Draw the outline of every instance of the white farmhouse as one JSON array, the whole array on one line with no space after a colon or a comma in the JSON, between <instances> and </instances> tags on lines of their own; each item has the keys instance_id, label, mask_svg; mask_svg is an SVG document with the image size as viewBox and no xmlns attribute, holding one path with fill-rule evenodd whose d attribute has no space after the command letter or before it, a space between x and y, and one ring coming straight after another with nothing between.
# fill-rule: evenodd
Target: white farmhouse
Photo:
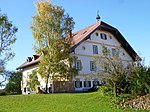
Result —
<instances>
[{"instance_id":1,"label":"white farmhouse","mask_svg":"<svg viewBox=\"0 0 150 112\"><path fill-rule=\"evenodd\" d=\"M104 46L112 52L110 53L112 53L116 52L117 48L120 51L118 55L126 65L126 62L132 62L136 61L137 54L130 45L125 39L119 31L115 28L102 21L98 20L101 18L97 18L97 22L94 24L76 32L72 34L71 54L74 56L78 57L75 65L77 69L80 69L79 74L79 75L74 77L73 79L74 85L74 90L77 91L83 91L93 87L94 84L101 84L101 79L96 75L94 75L95 69L94 57L98 56L102 56L103 54L102 50ZM27 94L30 92L30 88L27 85L27 81L30 75L34 69L38 68L38 64L40 61L40 57L37 55L33 55L33 57L28 57L26 62L17 68L22 70L23 77L22 80L22 94ZM38 79L40 82L40 88L45 88L45 83L43 79L38 75ZM50 80L49 86L50 88L52 84Z\"/></svg>"}]
</instances>

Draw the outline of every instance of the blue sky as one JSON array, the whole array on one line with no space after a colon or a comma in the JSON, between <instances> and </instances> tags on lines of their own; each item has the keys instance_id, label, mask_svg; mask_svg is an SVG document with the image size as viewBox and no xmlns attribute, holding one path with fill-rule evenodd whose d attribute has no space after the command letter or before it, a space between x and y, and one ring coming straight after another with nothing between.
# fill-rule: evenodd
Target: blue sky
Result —
<instances>
[{"instance_id":1,"label":"blue sky","mask_svg":"<svg viewBox=\"0 0 150 112\"><path fill-rule=\"evenodd\" d=\"M51 0L51 2L57 5L61 5L70 16L74 18L75 24L75 29L72 31L74 32L86 27L96 22L96 17L98 9L101 17L101 20L117 28L122 34L130 44L133 48L141 57L145 57L146 61L146 64L149 64L150 56L150 52L149 48L150 38L150 0ZM33 4L38 0L25 0L27 1L19 0L0 0L0 6L1 12L7 14L8 18L13 22L13 24L17 26L19 30L18 31L16 35L17 36L17 40L15 44L13 46L13 50L15 53L15 57L5 66L9 70L14 70L25 61L28 56L32 56L34 54L33 47L34 41L31 30L30 31L30 26L32 19L32 15L33 17L36 13L35 5Z\"/></svg>"}]
</instances>

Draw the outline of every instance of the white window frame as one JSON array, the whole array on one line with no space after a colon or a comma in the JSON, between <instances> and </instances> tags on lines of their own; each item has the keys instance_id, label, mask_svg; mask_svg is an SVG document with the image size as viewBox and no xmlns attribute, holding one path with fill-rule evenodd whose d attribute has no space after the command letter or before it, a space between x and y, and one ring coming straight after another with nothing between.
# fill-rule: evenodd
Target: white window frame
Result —
<instances>
[{"instance_id":1,"label":"white window frame","mask_svg":"<svg viewBox=\"0 0 150 112\"><path fill-rule=\"evenodd\" d=\"M90 61L90 71L95 71L96 69L96 63L94 61Z\"/></svg>"},{"instance_id":2,"label":"white window frame","mask_svg":"<svg viewBox=\"0 0 150 112\"><path fill-rule=\"evenodd\" d=\"M89 81L85 80L84 83L84 87L91 87L91 81Z\"/></svg>"},{"instance_id":3,"label":"white window frame","mask_svg":"<svg viewBox=\"0 0 150 112\"><path fill-rule=\"evenodd\" d=\"M76 60L76 62L75 66L77 70L81 70L81 60Z\"/></svg>"},{"instance_id":4,"label":"white window frame","mask_svg":"<svg viewBox=\"0 0 150 112\"><path fill-rule=\"evenodd\" d=\"M107 40L107 35L105 33L101 33L101 35L100 33L101 39L106 40Z\"/></svg>"},{"instance_id":5,"label":"white window frame","mask_svg":"<svg viewBox=\"0 0 150 112\"><path fill-rule=\"evenodd\" d=\"M75 88L82 88L82 81L75 81Z\"/></svg>"},{"instance_id":6,"label":"white window frame","mask_svg":"<svg viewBox=\"0 0 150 112\"><path fill-rule=\"evenodd\" d=\"M93 54L98 54L98 46L97 45L93 45Z\"/></svg>"}]
</instances>

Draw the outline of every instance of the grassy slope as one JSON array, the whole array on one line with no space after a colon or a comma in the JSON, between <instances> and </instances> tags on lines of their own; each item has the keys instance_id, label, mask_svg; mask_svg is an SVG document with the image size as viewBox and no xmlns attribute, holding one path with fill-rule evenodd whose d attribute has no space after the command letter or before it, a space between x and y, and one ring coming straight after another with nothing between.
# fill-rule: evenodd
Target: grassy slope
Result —
<instances>
[{"instance_id":1,"label":"grassy slope","mask_svg":"<svg viewBox=\"0 0 150 112\"><path fill-rule=\"evenodd\" d=\"M110 98L105 96L101 96L98 92L93 92L95 93L89 93L71 94L43 94L25 95L20 95L4 96L0 96L0 112L122 112L124 111L120 109L116 109L112 104L111 105ZM138 111L141 112L145 112L143 111ZM128 112L132 112L131 110Z\"/></svg>"}]
</instances>

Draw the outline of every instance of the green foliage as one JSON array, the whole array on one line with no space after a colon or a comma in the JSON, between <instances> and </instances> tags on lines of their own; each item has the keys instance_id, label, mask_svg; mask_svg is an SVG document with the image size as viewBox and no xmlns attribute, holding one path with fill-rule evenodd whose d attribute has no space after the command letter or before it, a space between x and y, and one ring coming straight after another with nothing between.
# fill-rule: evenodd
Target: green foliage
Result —
<instances>
[{"instance_id":1,"label":"green foliage","mask_svg":"<svg viewBox=\"0 0 150 112\"><path fill-rule=\"evenodd\" d=\"M21 84L22 76L21 72L12 72L9 74L11 74L8 79L8 83L6 84L5 91L7 94L21 94Z\"/></svg>"},{"instance_id":2,"label":"green foliage","mask_svg":"<svg viewBox=\"0 0 150 112\"><path fill-rule=\"evenodd\" d=\"M112 90L110 86L108 85L102 85L104 86L100 86L98 90L98 91L101 95L105 95L109 92L112 92Z\"/></svg>"},{"instance_id":3,"label":"green foliage","mask_svg":"<svg viewBox=\"0 0 150 112\"><path fill-rule=\"evenodd\" d=\"M132 94L137 95L144 95L150 93L150 67L147 67L143 65L139 65L141 66L136 67L135 71L133 75L133 78L131 84L131 90Z\"/></svg>"},{"instance_id":4,"label":"green foliage","mask_svg":"<svg viewBox=\"0 0 150 112\"><path fill-rule=\"evenodd\" d=\"M11 50L12 46L11 45L15 43L16 39L15 33L19 30L12 24L12 22L8 20L8 18L4 13L3 15L0 11L0 78L4 80L0 81L0 86L1 86L4 84L2 83L6 81L6 78L8 74L6 73L9 73L5 71L5 65L8 61L14 57L14 53Z\"/></svg>"},{"instance_id":5,"label":"green foliage","mask_svg":"<svg viewBox=\"0 0 150 112\"><path fill-rule=\"evenodd\" d=\"M1 93L0 91L0 96L5 96L6 94L6 92L2 91Z\"/></svg>"},{"instance_id":6,"label":"green foliage","mask_svg":"<svg viewBox=\"0 0 150 112\"><path fill-rule=\"evenodd\" d=\"M38 73L42 76L41 77L45 79L46 85L46 89L47 91L47 86L49 79L56 80L61 79L57 77L64 77L68 79L70 79L72 78L71 73L72 71L70 54L71 34L67 35L68 34L67 32L72 30L74 26L73 18L71 16L70 18L68 14L65 14L65 10L60 6L57 6L53 4L49 3L49 1L41 1L36 3L37 13L33 18L31 26L32 31L35 41L36 41L35 46L35 50L37 54L41 54L40 63L39 65L39 69Z\"/></svg>"},{"instance_id":7,"label":"green foliage","mask_svg":"<svg viewBox=\"0 0 150 112\"><path fill-rule=\"evenodd\" d=\"M132 77L130 76L131 77L128 76L127 78L126 74L124 74L118 79L117 84L117 90L119 94L123 94L121 93L126 94L130 94L131 92L131 88L130 84L131 86Z\"/></svg>"},{"instance_id":8,"label":"green foliage","mask_svg":"<svg viewBox=\"0 0 150 112\"><path fill-rule=\"evenodd\" d=\"M38 80L37 74L37 70L33 70L31 74L29 76L29 82L28 80L27 85L32 89L30 90L35 91L36 90L38 85L40 85L39 81Z\"/></svg>"}]
</instances>

